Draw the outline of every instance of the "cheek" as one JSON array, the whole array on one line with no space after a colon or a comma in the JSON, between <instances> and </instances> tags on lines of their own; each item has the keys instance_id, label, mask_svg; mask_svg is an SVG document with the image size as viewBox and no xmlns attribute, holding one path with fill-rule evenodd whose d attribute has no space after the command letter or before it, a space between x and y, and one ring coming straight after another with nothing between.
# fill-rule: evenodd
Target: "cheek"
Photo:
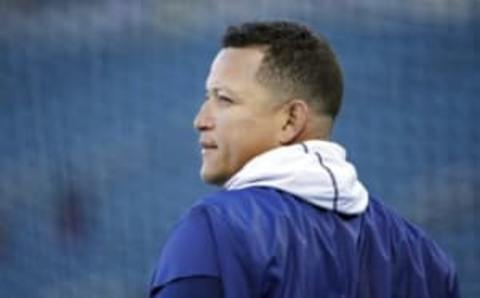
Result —
<instances>
[{"instance_id":1,"label":"cheek","mask_svg":"<svg viewBox=\"0 0 480 298\"><path fill-rule=\"evenodd\" d=\"M259 124L257 120L250 117L245 117L233 116L231 117L226 117L226 119L218 119L221 121L218 122L217 131L222 142L227 143L224 145L233 146L243 146L243 144L248 143L248 139L251 139L259 128Z\"/></svg>"},{"instance_id":2,"label":"cheek","mask_svg":"<svg viewBox=\"0 0 480 298\"><path fill-rule=\"evenodd\" d=\"M273 147L273 134L270 126L261 119L252 119L252 117L244 117L246 118L229 119L234 121L229 121L228 124L223 127L221 131L224 141L226 158L231 167L236 170L244 165L249 160L253 157Z\"/></svg>"}]
</instances>

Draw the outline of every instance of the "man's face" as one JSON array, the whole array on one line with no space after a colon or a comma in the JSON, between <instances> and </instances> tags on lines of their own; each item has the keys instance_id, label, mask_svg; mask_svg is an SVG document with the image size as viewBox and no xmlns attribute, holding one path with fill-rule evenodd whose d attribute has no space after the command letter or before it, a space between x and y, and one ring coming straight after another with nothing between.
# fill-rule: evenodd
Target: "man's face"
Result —
<instances>
[{"instance_id":1,"label":"man's face","mask_svg":"<svg viewBox=\"0 0 480 298\"><path fill-rule=\"evenodd\" d=\"M263 57L263 51L257 48L225 48L219 52L212 64L206 83L207 96L194 121L195 128L199 131L203 163L201 169L201 176L204 181L214 184L221 185L237 172L253 157L279 145L276 137L280 124L278 104L273 97L272 92L258 82L256 78L256 74Z\"/></svg>"}]
</instances>

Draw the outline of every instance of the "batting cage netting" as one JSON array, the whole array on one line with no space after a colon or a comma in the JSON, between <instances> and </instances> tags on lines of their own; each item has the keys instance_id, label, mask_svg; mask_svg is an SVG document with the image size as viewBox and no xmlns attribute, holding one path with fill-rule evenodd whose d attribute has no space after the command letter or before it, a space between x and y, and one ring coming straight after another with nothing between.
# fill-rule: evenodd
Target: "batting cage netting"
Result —
<instances>
[{"instance_id":1,"label":"batting cage netting","mask_svg":"<svg viewBox=\"0 0 480 298\"><path fill-rule=\"evenodd\" d=\"M71 1L0 0L0 297L90 297L146 297L151 271L166 236L182 212L203 194L211 191L198 177L200 157L192 120L204 97L204 83L211 61L220 45L220 37L226 26L244 21L284 19L305 23L326 36L337 53L345 75L344 104L335 129L334 140L346 146L350 160L357 164L359 175L370 191L411 221L423 227L455 261L464 297L480 297L480 174L480 6L476 0L384 1L302 1L272 0L257 1L131 0Z\"/></svg>"}]
</instances>

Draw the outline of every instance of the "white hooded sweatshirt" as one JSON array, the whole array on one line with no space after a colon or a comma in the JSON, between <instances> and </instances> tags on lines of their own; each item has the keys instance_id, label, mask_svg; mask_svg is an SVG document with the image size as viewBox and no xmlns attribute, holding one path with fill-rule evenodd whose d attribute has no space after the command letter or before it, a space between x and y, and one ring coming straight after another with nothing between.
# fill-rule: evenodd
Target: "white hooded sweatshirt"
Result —
<instances>
[{"instance_id":1,"label":"white hooded sweatshirt","mask_svg":"<svg viewBox=\"0 0 480 298\"><path fill-rule=\"evenodd\" d=\"M240 189L256 186L263 186L275 188L292 194L313 205L345 214L358 214L364 212L368 205L368 192L359 180L354 166L346 160L346 150L341 146L333 142L320 140L310 140L302 143L276 148L261 154L255 157L225 183L224 187L229 190Z\"/></svg>"}]
</instances>

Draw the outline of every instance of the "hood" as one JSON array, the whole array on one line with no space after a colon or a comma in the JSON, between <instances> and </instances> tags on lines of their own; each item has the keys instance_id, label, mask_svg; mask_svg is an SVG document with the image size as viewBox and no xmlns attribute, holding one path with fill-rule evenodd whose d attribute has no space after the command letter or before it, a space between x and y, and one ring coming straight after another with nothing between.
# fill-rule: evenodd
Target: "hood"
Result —
<instances>
[{"instance_id":1,"label":"hood","mask_svg":"<svg viewBox=\"0 0 480 298\"><path fill-rule=\"evenodd\" d=\"M320 140L311 140L302 143L279 147L261 154L251 160L224 184L224 188L231 190L257 186L263 186L278 189L292 194L313 205L345 214L359 214L366 210L368 203L368 192L359 180L354 166L346 160L346 150L341 146L333 142Z\"/></svg>"}]
</instances>

